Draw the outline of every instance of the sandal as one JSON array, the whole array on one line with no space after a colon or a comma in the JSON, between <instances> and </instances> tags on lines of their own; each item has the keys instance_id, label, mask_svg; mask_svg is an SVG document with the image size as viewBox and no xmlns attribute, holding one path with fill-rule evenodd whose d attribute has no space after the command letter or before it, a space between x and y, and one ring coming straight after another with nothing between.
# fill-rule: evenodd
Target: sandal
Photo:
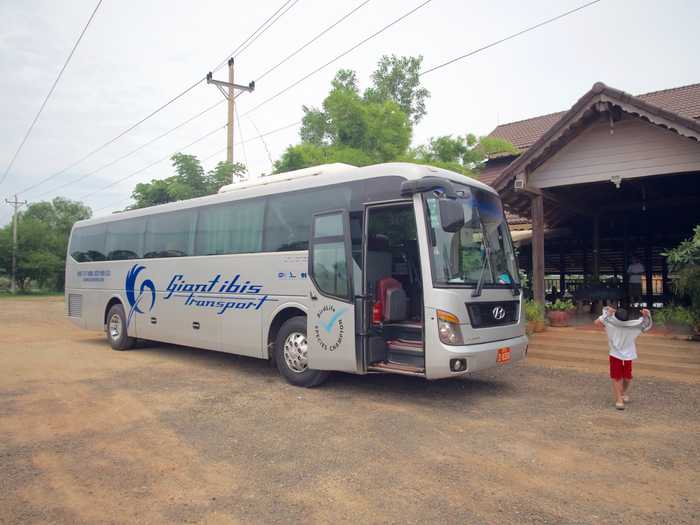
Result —
<instances>
[{"instance_id":1,"label":"sandal","mask_svg":"<svg viewBox=\"0 0 700 525\"><path fill-rule=\"evenodd\" d=\"M616 402L615 404L615 408L618 410L625 410L625 406L624 402Z\"/></svg>"}]
</instances>

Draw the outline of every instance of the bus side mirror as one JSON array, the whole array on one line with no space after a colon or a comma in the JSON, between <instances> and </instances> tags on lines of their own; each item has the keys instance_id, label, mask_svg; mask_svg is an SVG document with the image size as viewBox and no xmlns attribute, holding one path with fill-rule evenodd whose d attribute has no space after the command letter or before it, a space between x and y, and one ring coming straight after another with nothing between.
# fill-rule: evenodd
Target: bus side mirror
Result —
<instances>
[{"instance_id":1,"label":"bus side mirror","mask_svg":"<svg viewBox=\"0 0 700 525\"><path fill-rule=\"evenodd\" d=\"M438 199L439 206L440 218L442 229L447 232L452 233L458 232L465 224L464 214L462 205L458 200L446 198Z\"/></svg>"}]
</instances>

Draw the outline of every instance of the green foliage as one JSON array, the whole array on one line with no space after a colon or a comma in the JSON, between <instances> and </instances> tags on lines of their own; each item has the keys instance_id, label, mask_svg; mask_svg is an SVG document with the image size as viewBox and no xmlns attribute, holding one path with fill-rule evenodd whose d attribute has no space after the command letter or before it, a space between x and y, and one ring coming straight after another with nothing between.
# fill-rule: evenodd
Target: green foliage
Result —
<instances>
[{"instance_id":1,"label":"green foliage","mask_svg":"<svg viewBox=\"0 0 700 525\"><path fill-rule=\"evenodd\" d=\"M425 100L430 96L429 91L420 85L420 71L423 57L397 57L396 55L386 56L381 57L376 70L371 76L373 84L364 93L365 100L369 102L379 102L394 101L409 118L412 124L417 124L426 114Z\"/></svg>"},{"instance_id":2,"label":"green foliage","mask_svg":"<svg viewBox=\"0 0 700 525\"><path fill-rule=\"evenodd\" d=\"M246 171L244 164L237 163L219 162L215 168L205 173L197 157L192 155L177 153L171 159L177 175L158 180L155 179L148 183L138 183L132 193L132 198L136 201L132 208L141 208L171 202L199 197L216 193L222 186L229 183L235 178L243 178Z\"/></svg>"},{"instance_id":3,"label":"green foliage","mask_svg":"<svg viewBox=\"0 0 700 525\"><path fill-rule=\"evenodd\" d=\"M533 300L528 300L523 303L523 310L525 314L527 321L544 321L545 315L544 307L539 303Z\"/></svg>"},{"instance_id":4,"label":"green foliage","mask_svg":"<svg viewBox=\"0 0 700 525\"><path fill-rule=\"evenodd\" d=\"M418 121L425 113L425 98L429 95L426 89L420 87L418 74L421 58L383 57L372 77L373 85L365 91L364 96L360 94L356 73L351 70L339 70L331 83L331 89L320 108L303 106L304 115L300 132L301 144L288 147L282 157L275 164L275 172L279 173L323 163L343 162L357 166L397 160L406 154L411 140L412 124Z\"/></svg>"},{"instance_id":5,"label":"green foliage","mask_svg":"<svg viewBox=\"0 0 700 525\"><path fill-rule=\"evenodd\" d=\"M572 300L568 299L557 299L555 302L548 306L548 309L552 311L567 311L574 310L575 306Z\"/></svg>"},{"instance_id":6,"label":"green foliage","mask_svg":"<svg viewBox=\"0 0 700 525\"><path fill-rule=\"evenodd\" d=\"M688 308L674 304L669 304L654 313L654 322L661 325L675 324L692 328L696 326L700 323L700 317Z\"/></svg>"},{"instance_id":7,"label":"green foliage","mask_svg":"<svg viewBox=\"0 0 700 525\"><path fill-rule=\"evenodd\" d=\"M478 138L471 133L463 137L448 135L431 138L428 144L419 146L410 150L403 160L423 164L428 164L471 176L476 174L489 155L496 153L516 153L517 149L511 144L505 140L491 137L482 137Z\"/></svg>"},{"instance_id":8,"label":"green foliage","mask_svg":"<svg viewBox=\"0 0 700 525\"><path fill-rule=\"evenodd\" d=\"M682 299L687 299L690 303L690 308L696 319L700 319L700 224L694 228L694 236L683 241L675 248L662 255L666 256L669 268L677 275L673 282L673 288L678 297Z\"/></svg>"},{"instance_id":9,"label":"green foliage","mask_svg":"<svg viewBox=\"0 0 700 525\"><path fill-rule=\"evenodd\" d=\"M393 161L401 161L428 164L472 176L489 155L497 153L517 153L517 149L502 139L469 135L463 137L443 136L431 139L428 144L409 149L413 126L427 114L425 102L430 93L421 86L419 75L422 57L382 56L372 77L372 85L361 94L355 71L343 69L338 71L331 83L331 89L320 108L303 106L304 115L300 132L301 144L289 147L275 164L274 171L278 173L325 163L342 162L357 166Z\"/></svg>"},{"instance_id":10,"label":"green foliage","mask_svg":"<svg viewBox=\"0 0 700 525\"><path fill-rule=\"evenodd\" d=\"M74 222L91 217L91 210L81 203L58 197L49 202L32 203L24 212L19 213L16 282L21 291L26 290L33 283L42 288L62 289L64 284L64 270L68 239ZM7 275L11 275L12 233L12 225L8 224L0 230L0 267Z\"/></svg>"}]
</instances>

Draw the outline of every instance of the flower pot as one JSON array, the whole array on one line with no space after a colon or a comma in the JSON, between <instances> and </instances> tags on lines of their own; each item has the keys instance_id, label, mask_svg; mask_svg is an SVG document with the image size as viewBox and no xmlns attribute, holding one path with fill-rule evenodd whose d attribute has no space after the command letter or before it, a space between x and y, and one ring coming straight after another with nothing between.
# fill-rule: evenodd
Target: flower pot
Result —
<instances>
[{"instance_id":1,"label":"flower pot","mask_svg":"<svg viewBox=\"0 0 700 525\"><path fill-rule=\"evenodd\" d=\"M543 320L536 320L538 321L534 321L534 332L541 332L545 331L546 327L545 321Z\"/></svg>"},{"instance_id":2,"label":"flower pot","mask_svg":"<svg viewBox=\"0 0 700 525\"><path fill-rule=\"evenodd\" d=\"M556 327L565 327L570 326L570 316L567 311L557 310L550 310L547 314L551 326Z\"/></svg>"},{"instance_id":3,"label":"flower pot","mask_svg":"<svg viewBox=\"0 0 700 525\"><path fill-rule=\"evenodd\" d=\"M526 333L528 336L533 334L535 331L535 322L533 321L527 321L526 326Z\"/></svg>"}]
</instances>

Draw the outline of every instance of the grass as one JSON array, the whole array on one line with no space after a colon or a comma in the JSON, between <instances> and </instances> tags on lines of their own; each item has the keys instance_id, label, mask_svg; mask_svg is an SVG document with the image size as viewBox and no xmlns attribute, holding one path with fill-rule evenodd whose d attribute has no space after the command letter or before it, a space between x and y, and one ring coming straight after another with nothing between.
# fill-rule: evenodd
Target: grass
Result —
<instances>
[{"instance_id":1,"label":"grass","mask_svg":"<svg viewBox=\"0 0 700 525\"><path fill-rule=\"evenodd\" d=\"M26 299L48 297L63 297L64 292L58 291L34 290L36 291L23 292L19 292L13 296L9 291L0 291L0 300L5 299L19 299L17 300Z\"/></svg>"}]
</instances>

